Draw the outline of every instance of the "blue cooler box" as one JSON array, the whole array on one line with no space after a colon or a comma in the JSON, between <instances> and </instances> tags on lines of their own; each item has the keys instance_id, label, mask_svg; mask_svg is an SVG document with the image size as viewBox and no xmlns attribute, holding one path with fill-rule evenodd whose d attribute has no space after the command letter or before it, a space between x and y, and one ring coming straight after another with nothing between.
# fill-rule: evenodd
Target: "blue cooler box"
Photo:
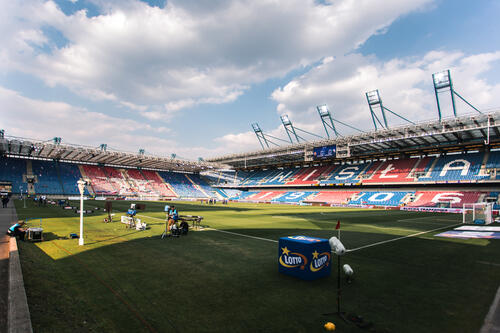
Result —
<instances>
[{"instance_id":1,"label":"blue cooler box","mask_svg":"<svg viewBox=\"0 0 500 333\"><path fill-rule=\"evenodd\" d=\"M331 249L327 239L317 238L306 236L289 236L279 238L278 261L279 272L285 274L293 276L305 280L313 280L330 275L331 271Z\"/></svg>"}]
</instances>

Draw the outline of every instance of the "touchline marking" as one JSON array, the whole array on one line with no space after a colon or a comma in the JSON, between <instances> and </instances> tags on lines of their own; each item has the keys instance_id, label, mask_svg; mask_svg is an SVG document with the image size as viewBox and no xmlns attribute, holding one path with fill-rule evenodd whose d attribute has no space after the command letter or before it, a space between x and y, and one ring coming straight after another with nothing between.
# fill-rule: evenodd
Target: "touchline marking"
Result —
<instances>
[{"instance_id":1,"label":"touchline marking","mask_svg":"<svg viewBox=\"0 0 500 333\"><path fill-rule=\"evenodd\" d=\"M210 231L211 230L220 232L225 233L236 235L238 236L250 238L260 240L271 242L278 243L278 241L264 238L237 233L213 228L205 228L206 231ZM140 215L138 214L137 216L149 217L150 218L165 221L164 219Z\"/></svg>"},{"instance_id":2,"label":"touchline marking","mask_svg":"<svg viewBox=\"0 0 500 333\"><path fill-rule=\"evenodd\" d=\"M276 243L278 243L278 241L265 238L264 238L253 236L238 233L222 230L221 230L213 228L209 228L205 230L211 230L230 234L239 236L244 237L260 240Z\"/></svg>"},{"instance_id":3,"label":"touchline marking","mask_svg":"<svg viewBox=\"0 0 500 333\"><path fill-rule=\"evenodd\" d=\"M500 263L487 262L483 261L475 261L478 263L482 264L495 266L500 267Z\"/></svg>"},{"instance_id":4,"label":"touchline marking","mask_svg":"<svg viewBox=\"0 0 500 333\"><path fill-rule=\"evenodd\" d=\"M366 248L384 244L387 243L403 239L413 237L424 234L432 232L439 230L445 229L456 226L461 224L452 224L454 225L449 225L447 226L434 229L421 232L409 235L396 238L371 244L352 249L347 249L346 252L352 252Z\"/></svg>"}]
</instances>

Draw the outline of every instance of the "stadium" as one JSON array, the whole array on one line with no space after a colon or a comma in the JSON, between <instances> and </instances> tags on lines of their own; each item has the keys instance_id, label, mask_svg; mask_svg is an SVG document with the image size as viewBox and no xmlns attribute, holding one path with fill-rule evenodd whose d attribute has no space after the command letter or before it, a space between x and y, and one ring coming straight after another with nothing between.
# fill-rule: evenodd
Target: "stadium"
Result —
<instances>
[{"instance_id":1,"label":"stadium","mask_svg":"<svg viewBox=\"0 0 500 333\"><path fill-rule=\"evenodd\" d=\"M344 137L301 142L291 122L284 124L297 139L284 146L269 148L267 135L254 126L263 150L194 161L109 150L104 145L98 148L63 144L60 138L44 141L10 137L3 132L0 141L2 195L13 197L18 218L28 220L30 227L41 227L43 234L34 239L44 241L18 244L29 309L35 330L61 331L73 320L82 329L105 331L174 331L219 330L226 326L238 331L281 330L322 330L322 313L336 308L335 277L344 284L342 301L350 320L333 318L341 331L355 331L367 326L370 331L473 331L480 328L497 287L498 267L494 265L498 243L496 233L481 225L492 225L499 208L500 154L500 112L483 112L394 127L383 126L373 131ZM347 253L341 259L356 271L354 282L346 284L343 276L330 276L311 284L277 273L275 256L278 239L292 234L328 238L336 234L335 226L340 227ZM174 203L185 216L199 216L204 219L192 223L190 235L177 240L164 240L160 235L165 226L164 203ZM147 203L137 216L149 226L144 229L132 229L123 224L130 203ZM67 235L78 232L79 196L85 197L85 250ZM318 111L327 134L336 128L330 114L324 105ZM194 317L178 316L180 312L195 312ZM458 291L447 289L448 284L461 285ZM162 295L162 304L147 296ZM280 321L281 310L289 313ZM113 223L102 223L107 215ZM85 185L79 190L78 183L82 179Z\"/></svg>"},{"instance_id":2,"label":"stadium","mask_svg":"<svg viewBox=\"0 0 500 333\"><path fill-rule=\"evenodd\" d=\"M293 6L256 1L254 7L236 2L211 4L209 9L200 4L159 1L33 1L26 16L17 4L3 10L23 23L9 47L29 69L21 69L9 52L0 52L19 77L6 89L11 74L0 73L0 109L9 109L0 130L0 224L6 232L0 243L0 282L0 332L469 332L492 333L500 331L500 119L496 95L500 86L489 84L496 72L489 67L500 58L500 51L469 56L440 50L414 56L409 43L414 18L444 12L446 1L424 10L432 1L393 3L393 12L360 3L317 1L293 2ZM271 99L279 117L279 128L264 131L276 116L248 109L268 103ZM30 70L45 81L35 95L48 95L51 101L26 95L40 82L24 82ZM410 49L403 57L378 39L383 38ZM389 100L405 100L397 108L389 109L380 95ZM94 66L74 65L71 60L95 59ZM384 45L387 50L373 54L370 43ZM26 86L25 96L16 92L15 85ZM350 98L361 94L362 109ZM380 90L355 90L380 84ZM222 146L208 149L210 139ZM391 28L406 35L396 39ZM213 112L213 118L200 116L200 112ZM237 134L242 126L252 131ZM78 103L67 102L78 94ZM23 114L23 107L37 110ZM230 115L217 110L231 108ZM164 138L177 135L178 141Z\"/></svg>"}]
</instances>

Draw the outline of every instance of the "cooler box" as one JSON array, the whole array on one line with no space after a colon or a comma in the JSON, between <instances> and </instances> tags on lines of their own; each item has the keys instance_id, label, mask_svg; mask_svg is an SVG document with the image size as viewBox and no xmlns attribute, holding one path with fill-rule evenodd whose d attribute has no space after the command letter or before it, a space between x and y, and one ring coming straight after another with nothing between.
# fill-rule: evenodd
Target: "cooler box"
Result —
<instances>
[{"instance_id":1,"label":"cooler box","mask_svg":"<svg viewBox=\"0 0 500 333\"><path fill-rule=\"evenodd\" d=\"M331 249L327 239L318 238L306 236L289 236L279 238L278 259L278 264L279 272L285 274L293 276L305 280L313 280L330 275L331 271Z\"/></svg>"}]
</instances>

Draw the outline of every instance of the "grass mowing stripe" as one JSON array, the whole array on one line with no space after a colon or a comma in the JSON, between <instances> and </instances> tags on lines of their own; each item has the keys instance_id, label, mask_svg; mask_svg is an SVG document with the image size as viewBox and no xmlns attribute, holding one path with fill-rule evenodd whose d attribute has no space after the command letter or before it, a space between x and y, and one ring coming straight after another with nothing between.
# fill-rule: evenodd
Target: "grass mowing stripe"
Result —
<instances>
[{"instance_id":1,"label":"grass mowing stripe","mask_svg":"<svg viewBox=\"0 0 500 333\"><path fill-rule=\"evenodd\" d=\"M379 242L359 247L354 249L349 249L345 251L347 252L352 252L366 248L379 245L403 239L413 237L427 233L452 227L456 226L461 224L455 224L451 225L434 229L404 236L392 239Z\"/></svg>"},{"instance_id":2,"label":"grass mowing stripe","mask_svg":"<svg viewBox=\"0 0 500 333\"><path fill-rule=\"evenodd\" d=\"M53 242L54 245L63 251L67 253L75 259L92 275L104 286L114 294L132 313L135 317L141 321L150 332L157 332L139 313L139 312L108 284L103 280L94 272L81 260L68 250L57 244L57 243ZM178 331L176 327L169 321L167 317L165 317L169 323L174 329L176 331Z\"/></svg>"}]
</instances>

